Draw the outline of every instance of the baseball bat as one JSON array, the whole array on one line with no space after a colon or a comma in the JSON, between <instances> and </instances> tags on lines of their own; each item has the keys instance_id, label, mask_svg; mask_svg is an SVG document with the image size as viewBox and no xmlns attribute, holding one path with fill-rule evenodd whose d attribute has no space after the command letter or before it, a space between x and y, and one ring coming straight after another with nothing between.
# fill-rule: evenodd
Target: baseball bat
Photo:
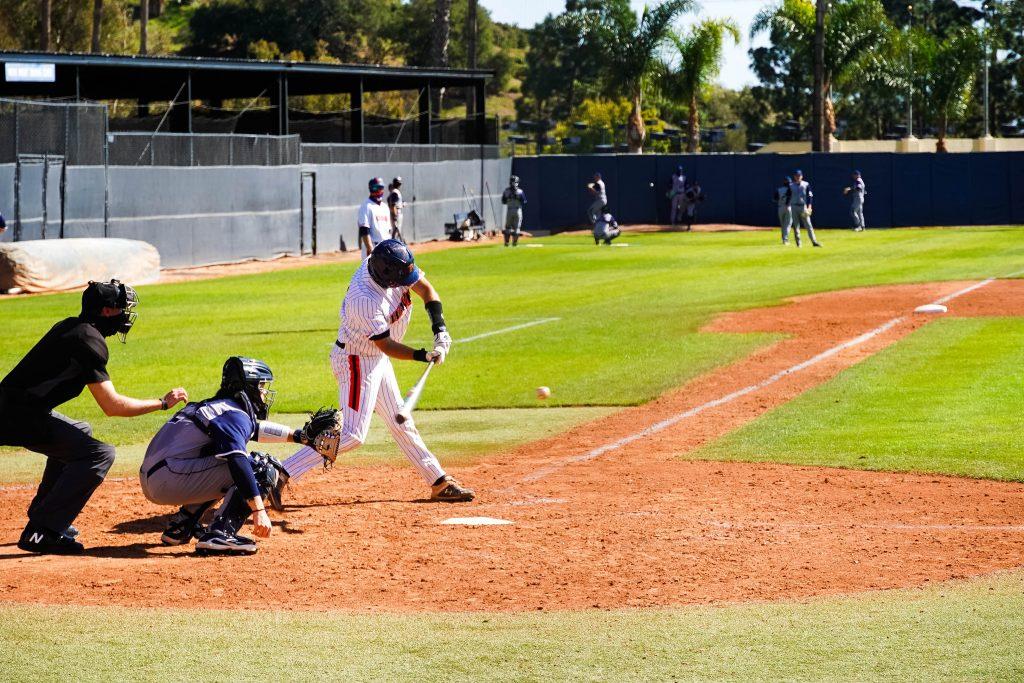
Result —
<instances>
[{"instance_id":1,"label":"baseball bat","mask_svg":"<svg viewBox=\"0 0 1024 683\"><path fill-rule=\"evenodd\" d=\"M415 409L424 387L428 376L435 364L435 361L430 361L420 378L416 383L409 391L405 397L403 406L396 416L396 422L402 424L411 419L411 413Z\"/></svg>"}]
</instances>

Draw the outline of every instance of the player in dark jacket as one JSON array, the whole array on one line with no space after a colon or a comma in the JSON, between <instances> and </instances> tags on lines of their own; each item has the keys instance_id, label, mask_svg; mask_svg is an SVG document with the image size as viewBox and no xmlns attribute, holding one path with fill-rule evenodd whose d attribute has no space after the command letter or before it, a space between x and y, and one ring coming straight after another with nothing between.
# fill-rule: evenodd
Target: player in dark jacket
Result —
<instances>
[{"instance_id":1,"label":"player in dark jacket","mask_svg":"<svg viewBox=\"0 0 1024 683\"><path fill-rule=\"evenodd\" d=\"M134 324L138 299L134 290L116 280L107 283L90 282L82 297L82 310L79 316L65 319L55 324L0 383L0 445L16 446L46 455L47 462L38 490L28 509L29 521L17 544L24 551L54 554L81 554L85 549L75 538L79 532L71 525L105 477L114 459L114 447L93 438L90 424L63 416L53 409L76 397L87 387L107 416L132 417L168 408L188 398L183 388L172 389L160 399L140 400L121 395L115 389L106 370L109 354L106 338L119 333L123 342Z\"/></svg>"}]
</instances>

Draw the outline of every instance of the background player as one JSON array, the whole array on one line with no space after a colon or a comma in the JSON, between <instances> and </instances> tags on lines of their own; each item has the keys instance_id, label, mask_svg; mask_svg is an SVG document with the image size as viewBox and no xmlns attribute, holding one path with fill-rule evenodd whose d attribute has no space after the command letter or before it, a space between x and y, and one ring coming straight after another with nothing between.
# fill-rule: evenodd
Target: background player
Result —
<instances>
[{"instance_id":1,"label":"background player","mask_svg":"<svg viewBox=\"0 0 1024 683\"><path fill-rule=\"evenodd\" d=\"M513 247L517 246L521 230L523 218L523 207L527 202L525 193L519 186L519 176L511 175L509 182L509 187L504 190L501 200L506 206L506 219L503 232L504 238L504 245L508 248L511 237Z\"/></svg>"},{"instance_id":2,"label":"background player","mask_svg":"<svg viewBox=\"0 0 1024 683\"><path fill-rule=\"evenodd\" d=\"M475 494L447 474L424 443L412 420L399 424L395 418L402 406L402 399L391 359L444 363L452 342L446 327L438 294L422 272L415 266L413 254L406 245L389 239L378 245L354 274L341 307L339 335L329 359L339 388L339 401L343 412L342 429L336 453L352 450L364 444L374 410L383 418L399 447L431 489L431 500L450 502L471 501ZM411 320L411 291L424 301L435 337L433 350L415 349L401 343ZM293 479L324 462L323 457L311 449L302 449L283 463Z\"/></svg>"},{"instance_id":3,"label":"background player","mask_svg":"<svg viewBox=\"0 0 1024 683\"><path fill-rule=\"evenodd\" d=\"M790 228L792 223L792 213L789 205L787 196L789 185L792 181L791 176L785 176L783 184L775 190L773 201L777 204L778 218L780 223L783 246L788 245Z\"/></svg>"},{"instance_id":4,"label":"background player","mask_svg":"<svg viewBox=\"0 0 1024 683\"><path fill-rule=\"evenodd\" d=\"M368 257L376 245L390 237L392 231L391 214L389 207L384 204L384 197L385 187L383 179L379 177L374 177L368 182L369 196L360 207L357 220L360 247L364 259Z\"/></svg>"},{"instance_id":5,"label":"background player","mask_svg":"<svg viewBox=\"0 0 1024 683\"><path fill-rule=\"evenodd\" d=\"M268 454L247 452L248 441L309 443L315 438L309 422L303 429L296 430L266 420L276 395L271 386L275 376L265 362L233 355L224 363L220 388L213 397L197 403L190 403L163 426L151 441L140 469L139 478L146 498L157 504L182 506L171 518L160 540L166 545L183 545L198 537L197 551L204 554L251 554L257 551L256 542L237 533L250 515L256 537L265 538L271 534L271 522L265 510L266 498L275 496L280 508L280 489L288 478L283 466ZM208 530L200 526L201 515L223 497L223 501Z\"/></svg>"},{"instance_id":6,"label":"background player","mask_svg":"<svg viewBox=\"0 0 1024 683\"><path fill-rule=\"evenodd\" d=\"M859 232L866 228L863 209L866 192L866 186L859 170L855 170L852 175L853 185L845 188L843 193L851 198L851 215L853 222L853 230Z\"/></svg>"},{"instance_id":7,"label":"background player","mask_svg":"<svg viewBox=\"0 0 1024 683\"><path fill-rule=\"evenodd\" d=\"M5 220L3 216L2 212L0 212L0 234L2 234L6 231L7 227Z\"/></svg>"},{"instance_id":8,"label":"background player","mask_svg":"<svg viewBox=\"0 0 1024 683\"><path fill-rule=\"evenodd\" d=\"M593 232L595 245L599 245L603 242L606 245L610 245L614 239L618 237L621 233L617 221L607 210L597 220L594 225Z\"/></svg>"},{"instance_id":9,"label":"background player","mask_svg":"<svg viewBox=\"0 0 1024 683\"><path fill-rule=\"evenodd\" d=\"M141 400L121 395L115 389L106 368L109 352L105 338L119 333L124 341L135 322L138 298L134 290L116 280L107 283L91 282L82 295L82 309L79 316L65 319L53 326L0 383L0 445L17 446L46 455L47 462L38 490L28 509L29 521L17 544L20 549L32 552L55 554L81 554L85 547L75 540L79 532L71 525L105 477L116 456L114 447L93 438L91 425L64 416L53 409L76 397L87 387L104 413L109 416L132 417L167 408L187 399L187 392L181 388L172 389L160 399Z\"/></svg>"},{"instance_id":10,"label":"background player","mask_svg":"<svg viewBox=\"0 0 1024 683\"><path fill-rule=\"evenodd\" d=\"M791 210L796 246L801 247L800 232L800 226L804 227L815 248L822 246L816 239L811 220L813 193L808 182L803 179L802 171L798 169L794 171L792 179L787 188L787 203Z\"/></svg>"},{"instance_id":11,"label":"background player","mask_svg":"<svg viewBox=\"0 0 1024 683\"><path fill-rule=\"evenodd\" d=\"M685 202L685 213L686 231L691 231L696 218L696 211L699 204L703 202L706 198L701 186L695 181L687 186L684 194Z\"/></svg>"},{"instance_id":12,"label":"background player","mask_svg":"<svg viewBox=\"0 0 1024 683\"><path fill-rule=\"evenodd\" d=\"M673 229L682 218L686 202L685 194L686 190L686 177L680 164L672 176L671 183L671 188L669 192L670 201L671 223Z\"/></svg>"},{"instance_id":13,"label":"background player","mask_svg":"<svg viewBox=\"0 0 1024 683\"><path fill-rule=\"evenodd\" d=\"M588 216L591 223L596 223L603 213L608 202L606 187L600 172L595 172L593 176L593 181L587 186L588 190L594 198L592 203L588 210Z\"/></svg>"},{"instance_id":14,"label":"background player","mask_svg":"<svg viewBox=\"0 0 1024 683\"><path fill-rule=\"evenodd\" d=\"M402 177L394 177L388 187L389 191L387 202L389 208L392 223L391 238L404 242L401 231L404 208L404 200L400 189L403 183Z\"/></svg>"}]
</instances>

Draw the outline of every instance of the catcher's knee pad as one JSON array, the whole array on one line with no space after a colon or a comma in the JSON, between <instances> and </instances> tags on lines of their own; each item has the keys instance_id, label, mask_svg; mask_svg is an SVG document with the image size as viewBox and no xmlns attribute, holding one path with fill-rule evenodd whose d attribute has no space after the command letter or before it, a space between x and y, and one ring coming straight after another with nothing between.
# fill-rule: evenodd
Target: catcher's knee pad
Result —
<instances>
[{"instance_id":1,"label":"catcher's knee pad","mask_svg":"<svg viewBox=\"0 0 1024 683\"><path fill-rule=\"evenodd\" d=\"M289 473L281 462L269 454L261 452L251 452L250 461L260 494L264 499L268 501L272 508L279 511L283 509L281 497L281 492L289 479Z\"/></svg>"}]
</instances>

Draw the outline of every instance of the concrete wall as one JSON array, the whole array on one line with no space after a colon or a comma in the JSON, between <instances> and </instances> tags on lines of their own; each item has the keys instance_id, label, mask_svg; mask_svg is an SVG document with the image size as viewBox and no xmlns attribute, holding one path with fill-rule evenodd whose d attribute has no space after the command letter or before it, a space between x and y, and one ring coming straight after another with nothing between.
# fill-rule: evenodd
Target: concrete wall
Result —
<instances>
[{"instance_id":1,"label":"concrete wall","mask_svg":"<svg viewBox=\"0 0 1024 683\"><path fill-rule=\"evenodd\" d=\"M14 190L15 164L0 164L0 211L5 217L8 227L7 231L0 235L0 242L13 242L14 215Z\"/></svg>"},{"instance_id":2,"label":"concrete wall","mask_svg":"<svg viewBox=\"0 0 1024 683\"><path fill-rule=\"evenodd\" d=\"M833 139L831 152L884 153L928 153L935 152L937 139L933 138L913 138L896 140L843 140ZM946 138L947 151L951 153L1024 151L1024 138L998 138L993 137L976 139ZM811 152L811 141L797 141L795 142L777 142L771 143L760 149L757 153L776 153L799 154Z\"/></svg>"},{"instance_id":3,"label":"concrete wall","mask_svg":"<svg viewBox=\"0 0 1024 683\"><path fill-rule=\"evenodd\" d=\"M667 223L669 206L666 194L674 168L681 164L688 178L699 182L708 198L698 209L698 223L731 223L774 227L777 217L771 193L796 168L802 169L815 194L814 217L815 227L850 227L849 202L841 190L851 183L851 171L862 171L868 192L864 208L868 228L914 226L1002 225L1024 223L1024 151L962 154L848 154L844 153L791 155L616 155L517 157L512 165L530 199L524 215L525 228L559 229L585 225L590 196L584 188L594 171L601 171L608 187L609 209L621 223Z\"/></svg>"}]
</instances>

